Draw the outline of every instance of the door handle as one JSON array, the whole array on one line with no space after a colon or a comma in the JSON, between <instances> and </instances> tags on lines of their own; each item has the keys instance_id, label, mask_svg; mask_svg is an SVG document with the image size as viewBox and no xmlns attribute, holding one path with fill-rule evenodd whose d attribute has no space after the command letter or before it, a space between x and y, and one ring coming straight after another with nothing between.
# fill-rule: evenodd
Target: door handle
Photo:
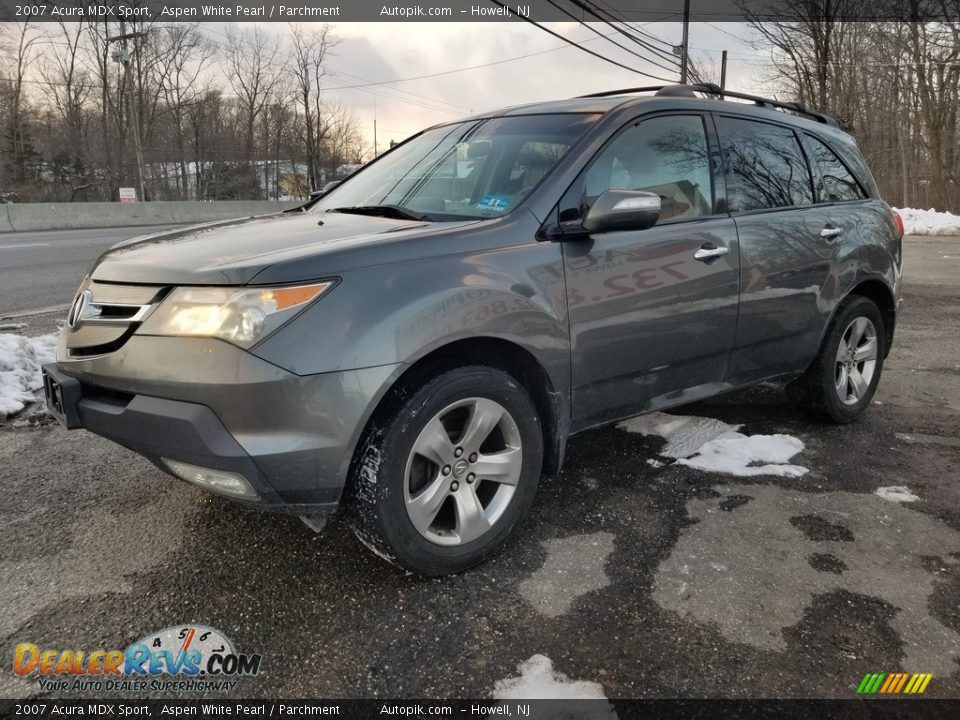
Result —
<instances>
[{"instance_id":1,"label":"door handle","mask_svg":"<svg viewBox=\"0 0 960 720\"><path fill-rule=\"evenodd\" d=\"M701 261L708 261L720 257L729 253L730 249L727 247L716 247L708 243L703 246L694 253L694 259Z\"/></svg>"},{"instance_id":2,"label":"door handle","mask_svg":"<svg viewBox=\"0 0 960 720\"><path fill-rule=\"evenodd\" d=\"M843 229L827 225L820 232L820 237L825 240L833 240L837 238L842 235Z\"/></svg>"}]
</instances>

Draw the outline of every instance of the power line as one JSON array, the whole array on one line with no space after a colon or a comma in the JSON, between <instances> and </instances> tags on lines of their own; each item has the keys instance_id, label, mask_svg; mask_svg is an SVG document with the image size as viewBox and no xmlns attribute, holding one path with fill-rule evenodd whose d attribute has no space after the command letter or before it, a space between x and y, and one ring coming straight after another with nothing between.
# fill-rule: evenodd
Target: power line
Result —
<instances>
[{"instance_id":1,"label":"power line","mask_svg":"<svg viewBox=\"0 0 960 720\"><path fill-rule=\"evenodd\" d=\"M653 65L669 72L675 72L677 68L666 66L652 59L640 54L621 44L610 37L604 36L599 31L592 27L572 13L562 7L553 0L547 0L548 3L556 8L572 19L576 21L593 32L608 40L612 44L638 58ZM582 9L586 9L575 0L571 0L573 4L578 6ZM656 49L651 47L650 49L657 53Z\"/></svg>"},{"instance_id":2,"label":"power line","mask_svg":"<svg viewBox=\"0 0 960 720\"><path fill-rule=\"evenodd\" d=\"M641 31L633 29L629 24L617 19L612 13L606 13L606 17L600 13L605 12L594 3L578 0L569 0L575 5L615 30L633 42L649 50L665 60L676 62L676 58L672 53L672 45L645 33L642 35L648 35L652 40L665 46L667 51L661 50L643 39L637 34ZM628 28L630 32L623 28L613 24L610 19L617 20L621 26Z\"/></svg>"},{"instance_id":3,"label":"power line","mask_svg":"<svg viewBox=\"0 0 960 720\"><path fill-rule=\"evenodd\" d=\"M428 109L435 110L450 114L457 114L441 108L429 107L420 102L417 102L400 97L383 94L384 98L392 99ZM398 89L397 92L412 96L430 103L448 105L462 109L466 109L442 100L425 96L413 94L403 90ZM248 40L240 34L235 38L231 38L228 34L213 28L203 27L202 32L212 32L222 36L229 41L233 42L238 39L241 44L248 45ZM222 42L211 40L212 44L222 50L226 50ZM337 74L339 71L327 65L332 74ZM338 89L336 88L325 88L328 89ZM338 73L347 75L347 73Z\"/></svg>"},{"instance_id":4,"label":"power line","mask_svg":"<svg viewBox=\"0 0 960 720\"><path fill-rule=\"evenodd\" d=\"M400 83L432 78L494 66L564 50L570 48L569 41L565 40L566 44L549 49L525 54L495 61L417 76L373 82L373 81L364 84L346 85L328 89L348 89ZM591 37L580 41L584 44L606 38L613 34L608 35L600 34L600 37Z\"/></svg>"},{"instance_id":5,"label":"power line","mask_svg":"<svg viewBox=\"0 0 960 720\"><path fill-rule=\"evenodd\" d=\"M435 98L421 95L408 91L399 89L391 89L392 91L405 94L410 97L417 98L433 103L438 103L469 112L473 110L472 109ZM379 84L373 82L368 79L328 66L329 74L333 76L341 76L361 81L366 84L365 87L374 87ZM324 90L345 89L364 89L364 86L327 86ZM390 98L390 95L384 95L384 97Z\"/></svg>"},{"instance_id":6,"label":"power line","mask_svg":"<svg viewBox=\"0 0 960 720\"><path fill-rule=\"evenodd\" d=\"M608 63L629 71L657 80L668 82L672 82L671 79L653 75L625 65L593 51L571 40L525 16L519 16L525 21L537 27L551 35L591 55ZM488 0L492 3L504 9L508 9L506 5L498 0Z\"/></svg>"},{"instance_id":7,"label":"power line","mask_svg":"<svg viewBox=\"0 0 960 720\"><path fill-rule=\"evenodd\" d=\"M437 105L447 105L463 110L467 109L439 99L420 96L398 89L397 93L403 93L420 99L415 100L374 90L365 91L376 97L377 96L449 115L460 116L462 112L454 112ZM230 40L229 36L221 31L210 28L203 28L203 32L214 32ZM210 42L221 50L225 49L222 42L207 38ZM343 89L348 86L332 86L324 89L328 90ZM332 74L342 74L347 75L347 73L342 73L327 65ZM247 40L241 36L239 39L242 44L247 44Z\"/></svg>"},{"instance_id":8,"label":"power line","mask_svg":"<svg viewBox=\"0 0 960 720\"><path fill-rule=\"evenodd\" d=\"M603 0L599 0L602 4L604 8L601 8L595 3L584 0L588 4L592 5L595 9L600 10L630 31L631 33L640 35L655 43L662 45L667 51L672 52L674 45L650 33L643 29L642 25L628 22L623 16L618 14L615 8ZM668 13L651 22L663 20L674 16L674 13Z\"/></svg>"}]
</instances>

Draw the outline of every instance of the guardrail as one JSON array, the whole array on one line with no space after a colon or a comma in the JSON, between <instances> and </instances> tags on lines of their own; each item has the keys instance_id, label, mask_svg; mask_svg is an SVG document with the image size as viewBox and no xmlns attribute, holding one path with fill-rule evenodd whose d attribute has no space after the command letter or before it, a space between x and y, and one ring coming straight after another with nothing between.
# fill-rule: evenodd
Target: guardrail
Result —
<instances>
[{"instance_id":1,"label":"guardrail","mask_svg":"<svg viewBox=\"0 0 960 720\"><path fill-rule=\"evenodd\" d=\"M301 205L304 201L222 201L202 202L180 201L159 201L130 203L106 202L0 204L0 232L14 232L179 224L212 221L277 212Z\"/></svg>"}]
</instances>

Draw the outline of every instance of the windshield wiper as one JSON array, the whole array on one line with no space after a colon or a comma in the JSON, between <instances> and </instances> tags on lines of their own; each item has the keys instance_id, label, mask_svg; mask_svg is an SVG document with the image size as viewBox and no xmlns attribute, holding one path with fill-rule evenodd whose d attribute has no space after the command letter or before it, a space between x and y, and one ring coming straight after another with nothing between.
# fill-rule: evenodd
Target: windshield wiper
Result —
<instances>
[{"instance_id":1,"label":"windshield wiper","mask_svg":"<svg viewBox=\"0 0 960 720\"><path fill-rule=\"evenodd\" d=\"M417 213L402 206L390 204L383 205L370 205L334 208L333 212L384 217L397 219L421 221L431 221L430 215Z\"/></svg>"}]
</instances>

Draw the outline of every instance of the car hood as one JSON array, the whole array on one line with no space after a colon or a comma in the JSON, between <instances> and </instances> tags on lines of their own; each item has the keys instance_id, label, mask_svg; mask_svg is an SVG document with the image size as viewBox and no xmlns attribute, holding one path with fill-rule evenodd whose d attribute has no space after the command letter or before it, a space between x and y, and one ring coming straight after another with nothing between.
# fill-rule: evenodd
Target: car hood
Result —
<instances>
[{"instance_id":1,"label":"car hood","mask_svg":"<svg viewBox=\"0 0 960 720\"><path fill-rule=\"evenodd\" d=\"M264 269L281 264L290 268L288 282L315 279L325 274L336 274L347 255L352 263L358 262L357 253L384 244L449 230L476 222L432 223L338 213L302 213L286 215L281 214L211 223L137 237L115 245L100 257L91 275L94 280L109 282L196 285L237 285L250 283ZM309 257L313 262L303 263Z\"/></svg>"}]
</instances>

